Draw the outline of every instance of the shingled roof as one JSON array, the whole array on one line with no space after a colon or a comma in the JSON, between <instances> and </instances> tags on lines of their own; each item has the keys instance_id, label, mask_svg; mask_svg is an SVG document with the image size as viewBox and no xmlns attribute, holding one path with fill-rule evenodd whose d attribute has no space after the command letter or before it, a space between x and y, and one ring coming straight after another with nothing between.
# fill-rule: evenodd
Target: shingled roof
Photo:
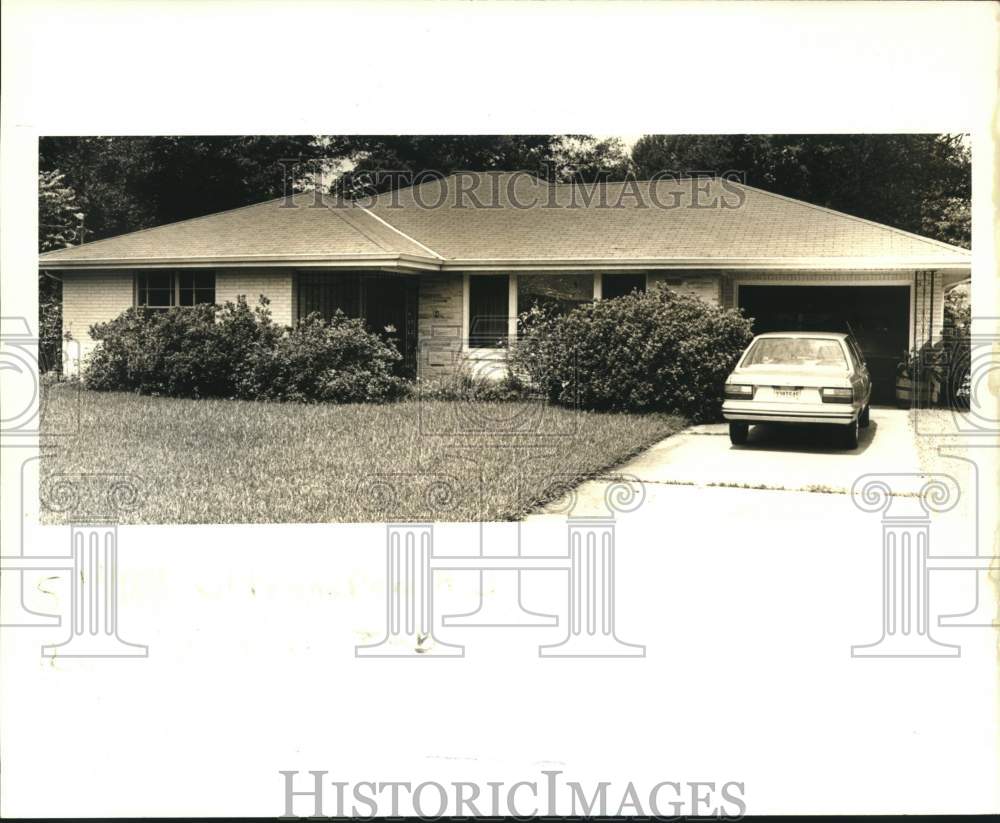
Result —
<instances>
[{"instance_id":1,"label":"shingled roof","mask_svg":"<svg viewBox=\"0 0 1000 823\"><path fill-rule=\"evenodd\" d=\"M162 265L366 265L419 269L487 269L493 267L662 267L900 269L933 268L968 269L971 255L965 249L720 178L589 184L551 184L525 173L482 173L451 176L381 195L367 202L351 203L311 194L296 195L291 204L284 198L42 254L39 263L45 268Z\"/></svg>"}]
</instances>

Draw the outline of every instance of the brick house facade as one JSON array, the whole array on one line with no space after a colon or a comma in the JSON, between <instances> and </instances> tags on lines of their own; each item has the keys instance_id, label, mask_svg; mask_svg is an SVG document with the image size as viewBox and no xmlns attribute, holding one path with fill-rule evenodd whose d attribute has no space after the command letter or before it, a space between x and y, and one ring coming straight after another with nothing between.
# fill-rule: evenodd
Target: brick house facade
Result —
<instances>
[{"instance_id":1,"label":"brick house facade","mask_svg":"<svg viewBox=\"0 0 1000 823\"><path fill-rule=\"evenodd\" d=\"M458 363L495 369L503 350L490 341L516 334L516 315L537 292L568 305L658 283L721 306L751 310L761 329L808 323L853 327L868 355L888 362L907 349L941 337L946 288L970 277L969 251L727 180L671 180L592 187L552 185L526 174L483 173L469 182L458 175L354 203L303 194L42 254L39 266L63 280L63 331L79 343L83 358L94 348L87 329L137 304L156 307L268 297L274 321L287 326L314 310L326 314L338 309L394 328L419 378L432 379L452 373ZM82 364L66 363L70 374Z\"/></svg>"}]
</instances>

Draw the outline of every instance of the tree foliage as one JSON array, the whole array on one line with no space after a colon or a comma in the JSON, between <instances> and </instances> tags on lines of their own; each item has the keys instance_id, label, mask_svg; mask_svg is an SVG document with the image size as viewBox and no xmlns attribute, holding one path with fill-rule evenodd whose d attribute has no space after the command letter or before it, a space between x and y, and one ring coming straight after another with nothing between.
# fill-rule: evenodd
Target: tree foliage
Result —
<instances>
[{"instance_id":1,"label":"tree foliage","mask_svg":"<svg viewBox=\"0 0 1000 823\"><path fill-rule=\"evenodd\" d=\"M971 154L963 135L933 134L852 134L848 135L644 135L631 150L635 172L641 179L660 172L729 171L745 172L747 184L968 248L970 240Z\"/></svg>"},{"instance_id":2,"label":"tree foliage","mask_svg":"<svg viewBox=\"0 0 1000 823\"><path fill-rule=\"evenodd\" d=\"M38 183L39 187L38 242L40 252L63 248L79 242L82 235L84 215L77 200L75 191L65 181L65 175L54 169L39 172ZM39 365L43 372L57 368L61 361L61 284L58 279L39 271L38 279L39 299Z\"/></svg>"},{"instance_id":3,"label":"tree foliage","mask_svg":"<svg viewBox=\"0 0 1000 823\"><path fill-rule=\"evenodd\" d=\"M296 183L302 180L325 151L315 136L267 136L245 137L207 136L99 137L48 137L40 139L40 168L47 171L59 169L76 194L87 221L87 241L259 202L284 195L289 170L298 162Z\"/></svg>"},{"instance_id":4,"label":"tree foliage","mask_svg":"<svg viewBox=\"0 0 1000 823\"><path fill-rule=\"evenodd\" d=\"M331 154L345 159L350 167L332 183L332 191L350 196L388 190L399 185L405 185L418 173L436 173L443 177L459 171L528 171L553 180L592 179L603 170L613 179L621 179L631 164L625 144L617 138L600 138L583 135L452 135L398 136L355 136L328 138ZM402 172L398 178L386 172Z\"/></svg>"}]
</instances>

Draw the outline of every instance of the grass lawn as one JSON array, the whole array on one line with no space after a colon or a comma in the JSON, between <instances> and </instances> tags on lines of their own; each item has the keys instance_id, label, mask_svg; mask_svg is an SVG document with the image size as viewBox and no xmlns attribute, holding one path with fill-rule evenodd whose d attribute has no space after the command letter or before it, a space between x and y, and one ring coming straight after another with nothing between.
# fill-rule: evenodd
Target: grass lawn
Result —
<instances>
[{"instance_id":1,"label":"grass lawn","mask_svg":"<svg viewBox=\"0 0 1000 823\"><path fill-rule=\"evenodd\" d=\"M559 496L563 488L610 470L650 445L684 427L684 419L666 414L635 415L583 412L535 402L499 403L412 400L390 405L299 405L220 400L186 400L86 391L67 383L46 386L42 414L43 443L55 444L42 460L42 505L58 474L126 474L141 478L143 503L118 518L122 523L242 523L343 522L418 519L451 521L515 519ZM64 522L64 516L50 511L42 516L46 523ZM77 433L67 437L47 437L69 428Z\"/></svg>"}]
</instances>

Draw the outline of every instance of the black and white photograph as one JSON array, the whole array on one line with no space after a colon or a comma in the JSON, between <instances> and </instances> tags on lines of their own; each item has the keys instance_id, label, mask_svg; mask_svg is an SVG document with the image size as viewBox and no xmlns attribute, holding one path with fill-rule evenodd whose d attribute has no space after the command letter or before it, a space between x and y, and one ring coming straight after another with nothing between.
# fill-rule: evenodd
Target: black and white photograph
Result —
<instances>
[{"instance_id":1,"label":"black and white photograph","mask_svg":"<svg viewBox=\"0 0 1000 823\"><path fill-rule=\"evenodd\" d=\"M986 813L1000 809L997 649L1000 625L996 501L999 421L995 185L996 22L988 3L632 3L490 2L71 4L4 2L4 52L0 636L0 813L11 818L622 817ZM665 34L738 22L708 53ZM593 39L614 28L619 57L568 34L572 19ZM576 50L528 54L513 37Z\"/></svg>"}]
</instances>

